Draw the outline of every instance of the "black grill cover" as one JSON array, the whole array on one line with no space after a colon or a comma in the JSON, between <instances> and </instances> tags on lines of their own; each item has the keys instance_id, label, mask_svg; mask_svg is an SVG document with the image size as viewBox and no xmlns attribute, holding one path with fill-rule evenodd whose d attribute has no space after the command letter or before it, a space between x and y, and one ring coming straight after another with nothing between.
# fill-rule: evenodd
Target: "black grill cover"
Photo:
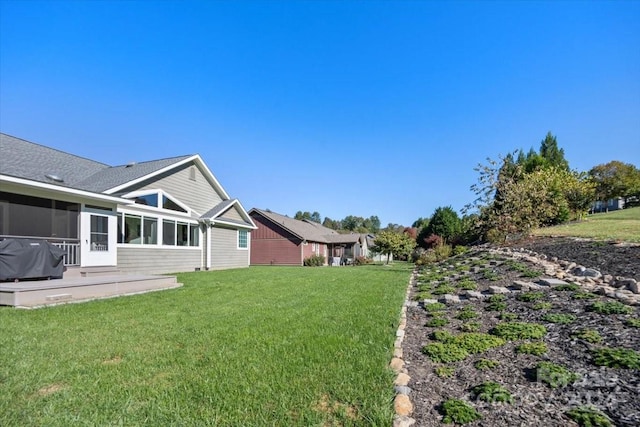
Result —
<instances>
[{"instance_id":1,"label":"black grill cover","mask_svg":"<svg viewBox=\"0 0 640 427\"><path fill-rule=\"evenodd\" d=\"M64 250L44 240L28 239L6 239L0 242L0 280L28 279L43 278L62 278L64 269L64 265L63 258L65 254Z\"/></svg>"}]
</instances>

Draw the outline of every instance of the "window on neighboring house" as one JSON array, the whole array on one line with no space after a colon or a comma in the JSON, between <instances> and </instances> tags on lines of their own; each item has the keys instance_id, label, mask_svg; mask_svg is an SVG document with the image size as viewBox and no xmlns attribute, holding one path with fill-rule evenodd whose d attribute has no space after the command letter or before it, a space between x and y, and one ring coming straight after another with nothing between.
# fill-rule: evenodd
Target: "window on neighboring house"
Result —
<instances>
[{"instance_id":1,"label":"window on neighboring house","mask_svg":"<svg viewBox=\"0 0 640 427\"><path fill-rule=\"evenodd\" d=\"M125 214L124 219L124 243L133 244L142 244L142 237L141 218L140 216Z\"/></svg>"},{"instance_id":2,"label":"window on neighboring house","mask_svg":"<svg viewBox=\"0 0 640 427\"><path fill-rule=\"evenodd\" d=\"M245 230L238 230L238 248L241 249L247 249L248 247L248 232Z\"/></svg>"},{"instance_id":3,"label":"window on neighboring house","mask_svg":"<svg viewBox=\"0 0 640 427\"><path fill-rule=\"evenodd\" d=\"M90 220L91 224L90 229L90 251L108 251L108 217L104 216L95 215L91 215Z\"/></svg>"},{"instance_id":4,"label":"window on neighboring house","mask_svg":"<svg viewBox=\"0 0 640 427\"><path fill-rule=\"evenodd\" d=\"M199 225L197 224L190 224L189 227L190 234L189 245L192 246L199 246Z\"/></svg>"}]
</instances>

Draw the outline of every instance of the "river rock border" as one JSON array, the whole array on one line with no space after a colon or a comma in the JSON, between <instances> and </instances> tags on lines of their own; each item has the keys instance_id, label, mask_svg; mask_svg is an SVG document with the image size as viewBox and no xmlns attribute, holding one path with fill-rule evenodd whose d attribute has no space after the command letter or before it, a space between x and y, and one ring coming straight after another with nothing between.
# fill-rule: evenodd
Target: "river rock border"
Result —
<instances>
[{"instance_id":1,"label":"river rock border","mask_svg":"<svg viewBox=\"0 0 640 427\"><path fill-rule=\"evenodd\" d=\"M396 394L394 400L394 407L395 415L393 421L393 427L408 427L413 425L417 421L409 416L413 413L413 405L409 397L411 390L408 386L410 378L404 364L402 344L404 338L407 319L407 307L410 301L410 296L411 290L417 283L417 274L418 270L414 269L410 278L405 297L405 301L401 309L399 325L396 334L396 338L394 344L393 357L389 365L391 369L396 375L394 382L394 389Z\"/></svg>"}]
</instances>

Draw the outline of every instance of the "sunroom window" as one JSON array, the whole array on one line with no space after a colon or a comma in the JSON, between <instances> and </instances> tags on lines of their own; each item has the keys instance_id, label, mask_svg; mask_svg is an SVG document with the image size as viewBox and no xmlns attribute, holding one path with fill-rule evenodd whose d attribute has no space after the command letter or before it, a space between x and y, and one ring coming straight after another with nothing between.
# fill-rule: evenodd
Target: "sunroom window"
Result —
<instances>
[{"instance_id":1,"label":"sunroom window","mask_svg":"<svg viewBox=\"0 0 640 427\"><path fill-rule=\"evenodd\" d=\"M176 203L176 202L169 198L165 195L163 195L162 198L162 208L165 209L177 211L186 213L187 211Z\"/></svg>"}]
</instances>

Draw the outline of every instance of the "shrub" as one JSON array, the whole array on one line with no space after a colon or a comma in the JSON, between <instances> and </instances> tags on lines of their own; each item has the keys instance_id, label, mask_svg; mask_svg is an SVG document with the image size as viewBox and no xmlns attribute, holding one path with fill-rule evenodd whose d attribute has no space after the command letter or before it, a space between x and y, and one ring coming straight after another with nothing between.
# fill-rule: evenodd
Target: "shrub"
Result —
<instances>
[{"instance_id":1,"label":"shrub","mask_svg":"<svg viewBox=\"0 0 640 427\"><path fill-rule=\"evenodd\" d=\"M434 369L434 371L439 377L443 378L452 377L455 372L455 368L450 366L439 366Z\"/></svg>"},{"instance_id":2,"label":"shrub","mask_svg":"<svg viewBox=\"0 0 640 427\"><path fill-rule=\"evenodd\" d=\"M440 246L444 244L444 240L441 236L434 234L432 234L425 238L424 239L424 244L426 248L433 248L437 246Z\"/></svg>"},{"instance_id":3,"label":"shrub","mask_svg":"<svg viewBox=\"0 0 640 427\"><path fill-rule=\"evenodd\" d=\"M469 251L469 248L466 246L462 245L458 245L453 248L453 254L456 255L460 255L465 253Z\"/></svg>"},{"instance_id":4,"label":"shrub","mask_svg":"<svg viewBox=\"0 0 640 427\"><path fill-rule=\"evenodd\" d=\"M430 327L437 328L435 327L440 327L444 326L450 322L445 318L439 317L434 317L426 322L424 326Z\"/></svg>"},{"instance_id":5,"label":"shrub","mask_svg":"<svg viewBox=\"0 0 640 427\"><path fill-rule=\"evenodd\" d=\"M436 258L437 261L441 261L450 257L452 252L452 248L451 245L445 244L441 244L443 245L438 245L433 248Z\"/></svg>"},{"instance_id":6,"label":"shrub","mask_svg":"<svg viewBox=\"0 0 640 427\"><path fill-rule=\"evenodd\" d=\"M494 360L488 359L480 359L474 363L474 367L479 370L485 370L492 369L496 368L499 364L499 362Z\"/></svg>"},{"instance_id":7,"label":"shrub","mask_svg":"<svg viewBox=\"0 0 640 427\"><path fill-rule=\"evenodd\" d=\"M534 342L524 343L519 345L516 349L517 353L527 354L531 354L536 356L540 356L545 353L546 353L548 349L546 343L539 341Z\"/></svg>"},{"instance_id":8,"label":"shrub","mask_svg":"<svg viewBox=\"0 0 640 427\"><path fill-rule=\"evenodd\" d=\"M551 362L540 362L536 367L536 373L538 381L544 382L552 388L564 387L574 382L581 377L577 374L572 372L560 365L555 364Z\"/></svg>"},{"instance_id":9,"label":"shrub","mask_svg":"<svg viewBox=\"0 0 640 427\"><path fill-rule=\"evenodd\" d=\"M640 369L640 353L633 350L622 348L601 348L593 351L594 359L594 363L599 366L606 366L612 368L635 369Z\"/></svg>"},{"instance_id":10,"label":"shrub","mask_svg":"<svg viewBox=\"0 0 640 427\"><path fill-rule=\"evenodd\" d=\"M473 387L472 392L476 399L484 401L491 403L499 402L503 402L512 403L513 399L509 391L498 383L489 381L479 385L475 387Z\"/></svg>"},{"instance_id":11,"label":"shrub","mask_svg":"<svg viewBox=\"0 0 640 427\"><path fill-rule=\"evenodd\" d=\"M505 344L505 340L501 338L484 333L462 333L455 336L454 337L453 343L463 348L470 353L475 354L480 353L492 348L501 346Z\"/></svg>"},{"instance_id":12,"label":"shrub","mask_svg":"<svg viewBox=\"0 0 640 427\"><path fill-rule=\"evenodd\" d=\"M543 337L547 332L545 327L541 325L521 322L507 322L496 325L492 330L491 333L507 340L530 339L538 339Z\"/></svg>"},{"instance_id":13,"label":"shrub","mask_svg":"<svg viewBox=\"0 0 640 427\"><path fill-rule=\"evenodd\" d=\"M631 314L633 310L632 308L617 301L611 302L596 302L592 304L587 308L589 311L593 311L600 314Z\"/></svg>"},{"instance_id":14,"label":"shrub","mask_svg":"<svg viewBox=\"0 0 640 427\"><path fill-rule=\"evenodd\" d=\"M544 297L544 292L536 291L530 291L532 292L527 292L520 294L515 297L520 301L529 302L536 301Z\"/></svg>"},{"instance_id":15,"label":"shrub","mask_svg":"<svg viewBox=\"0 0 640 427\"><path fill-rule=\"evenodd\" d=\"M354 265L358 266L361 265L365 265L373 263L373 260L369 258L367 258L363 256L359 256L354 259Z\"/></svg>"},{"instance_id":16,"label":"shrub","mask_svg":"<svg viewBox=\"0 0 640 427\"><path fill-rule=\"evenodd\" d=\"M610 427L613 425L610 419L603 413L591 406L580 406L565 413L567 416L574 421L581 427Z\"/></svg>"},{"instance_id":17,"label":"shrub","mask_svg":"<svg viewBox=\"0 0 640 427\"><path fill-rule=\"evenodd\" d=\"M561 324L568 324L572 323L576 320L576 316L570 314L554 313L546 313L542 318L542 320L552 323Z\"/></svg>"},{"instance_id":18,"label":"shrub","mask_svg":"<svg viewBox=\"0 0 640 427\"><path fill-rule=\"evenodd\" d=\"M305 261L303 261L304 266L310 266L314 267L319 266L323 266L325 262L325 257L321 255L313 255L303 260Z\"/></svg>"},{"instance_id":19,"label":"shrub","mask_svg":"<svg viewBox=\"0 0 640 427\"><path fill-rule=\"evenodd\" d=\"M601 335L595 330L587 329L583 329L573 334L575 337L591 343L595 344L599 343L602 339Z\"/></svg>"},{"instance_id":20,"label":"shrub","mask_svg":"<svg viewBox=\"0 0 640 427\"><path fill-rule=\"evenodd\" d=\"M443 423L448 424L452 423L459 424L465 424L480 419L481 415L470 405L462 400L454 399L449 399L441 404L441 411L443 415Z\"/></svg>"},{"instance_id":21,"label":"shrub","mask_svg":"<svg viewBox=\"0 0 640 427\"><path fill-rule=\"evenodd\" d=\"M490 302L501 302L506 300L506 299L505 295L501 294L494 294L496 295L492 295L488 300Z\"/></svg>"}]
</instances>

